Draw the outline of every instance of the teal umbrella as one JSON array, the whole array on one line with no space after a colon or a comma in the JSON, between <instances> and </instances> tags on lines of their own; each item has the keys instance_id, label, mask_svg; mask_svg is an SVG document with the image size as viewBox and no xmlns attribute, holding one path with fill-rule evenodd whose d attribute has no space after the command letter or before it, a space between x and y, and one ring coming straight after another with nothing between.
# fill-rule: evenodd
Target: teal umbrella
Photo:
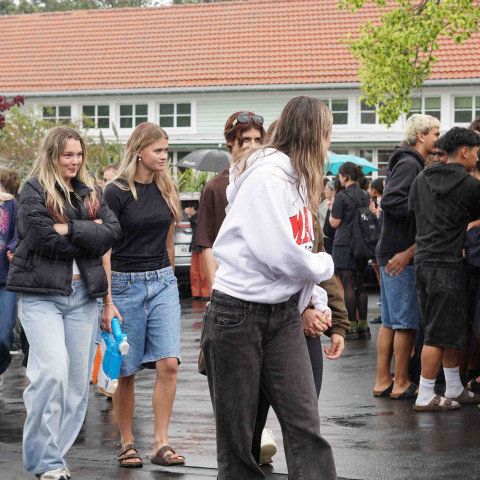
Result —
<instances>
[{"instance_id":1,"label":"teal umbrella","mask_svg":"<svg viewBox=\"0 0 480 480\"><path fill-rule=\"evenodd\" d=\"M347 162L351 162L357 165L362 165L364 174L370 173L374 171L378 171L378 168L374 166L371 162L363 158L348 154L336 154L329 151L329 161L325 163L325 174L334 175L338 174L339 167L343 164Z\"/></svg>"}]
</instances>

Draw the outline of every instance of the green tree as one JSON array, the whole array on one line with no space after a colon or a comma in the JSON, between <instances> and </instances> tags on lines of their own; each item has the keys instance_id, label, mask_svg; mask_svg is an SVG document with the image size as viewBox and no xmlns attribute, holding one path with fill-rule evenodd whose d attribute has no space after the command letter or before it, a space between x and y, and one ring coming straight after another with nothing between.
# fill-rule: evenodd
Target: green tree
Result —
<instances>
[{"instance_id":1,"label":"green tree","mask_svg":"<svg viewBox=\"0 0 480 480\"><path fill-rule=\"evenodd\" d=\"M17 4L12 0L0 0L0 15L11 14L20 14L40 12L47 12L75 10L98 9L120 8L127 7L145 7L157 4L156 0L20 0Z\"/></svg>"},{"instance_id":2,"label":"green tree","mask_svg":"<svg viewBox=\"0 0 480 480\"><path fill-rule=\"evenodd\" d=\"M14 14L16 11L17 6L13 0L0 0L0 15L3 15Z\"/></svg>"},{"instance_id":3,"label":"green tree","mask_svg":"<svg viewBox=\"0 0 480 480\"><path fill-rule=\"evenodd\" d=\"M376 106L380 121L389 126L398 119L401 113L408 113L411 105L411 95L414 90L421 87L430 74L432 66L435 62L435 53L439 47L438 38L449 37L458 45L479 30L480 4L479 0L396 0L387 2L386 0L372 0L380 9L381 15L378 20L369 21L359 28L359 36L348 34L346 40L353 55L359 62L359 75L365 95L363 97L368 106ZM339 9L347 9L352 13L363 7L367 0L338 0Z\"/></svg>"},{"instance_id":4,"label":"green tree","mask_svg":"<svg viewBox=\"0 0 480 480\"><path fill-rule=\"evenodd\" d=\"M174 4L183 4L202 3L216 3L226 1L247 1L245 0L172 0L171 3Z\"/></svg>"},{"instance_id":5,"label":"green tree","mask_svg":"<svg viewBox=\"0 0 480 480\"><path fill-rule=\"evenodd\" d=\"M34 160L38 152L41 141L47 130L51 127L51 123L33 114L32 111L26 108L12 107L6 115L6 125L0 132L0 165L3 167L11 168L17 171L23 179L26 177L31 169Z\"/></svg>"}]
</instances>

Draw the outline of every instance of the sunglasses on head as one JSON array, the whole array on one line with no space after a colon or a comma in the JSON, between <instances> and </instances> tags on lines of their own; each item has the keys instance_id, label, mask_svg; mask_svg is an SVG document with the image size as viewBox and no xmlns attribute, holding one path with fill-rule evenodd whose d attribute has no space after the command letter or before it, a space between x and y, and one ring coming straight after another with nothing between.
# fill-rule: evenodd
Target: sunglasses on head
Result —
<instances>
[{"instance_id":1,"label":"sunglasses on head","mask_svg":"<svg viewBox=\"0 0 480 480\"><path fill-rule=\"evenodd\" d=\"M232 129L238 123L247 124L251 121L252 121L260 125L263 125L264 121L263 117L259 115L250 115L246 112L241 112L233 122L232 125Z\"/></svg>"}]
</instances>

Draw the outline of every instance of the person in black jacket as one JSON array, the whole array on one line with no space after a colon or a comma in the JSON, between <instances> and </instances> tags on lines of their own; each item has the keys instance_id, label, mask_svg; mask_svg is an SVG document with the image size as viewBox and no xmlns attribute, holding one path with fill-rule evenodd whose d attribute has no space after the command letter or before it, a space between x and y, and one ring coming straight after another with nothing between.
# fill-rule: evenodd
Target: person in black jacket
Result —
<instances>
[{"instance_id":1,"label":"person in black jacket","mask_svg":"<svg viewBox=\"0 0 480 480\"><path fill-rule=\"evenodd\" d=\"M19 293L19 315L30 345L27 375L31 382L23 394L27 413L23 436L23 461L25 470L41 479L68 479L70 475L64 457L76 438L85 417L97 319L97 297L106 296L108 289L107 277L102 264L102 257L113 245L120 233L119 223L94 187L94 180L87 172L85 162L85 144L76 131L68 127L61 126L50 129L44 140L30 179L22 187L18 217L18 243L8 274L7 289Z\"/></svg>"},{"instance_id":2,"label":"person in black jacket","mask_svg":"<svg viewBox=\"0 0 480 480\"><path fill-rule=\"evenodd\" d=\"M416 223L415 275L424 333L424 344L421 357L422 369L418 396L414 406L415 410L451 410L460 408L461 404L476 403L480 402L480 394L467 391L462 384L459 372L459 352L464 349L468 323L466 278L463 263L463 250L468 222L480 216L480 182L469 174L475 167L480 144L480 136L467 128L454 127L443 136L443 147L448 153L447 164L433 164L417 176L410 190L408 208ZM434 387L439 369L442 362L446 385L444 397L435 394Z\"/></svg>"},{"instance_id":3,"label":"person in black jacket","mask_svg":"<svg viewBox=\"0 0 480 480\"><path fill-rule=\"evenodd\" d=\"M408 119L405 131L405 140L401 146L397 146L389 160L390 175L385 187L380 204L382 212L382 230L376 250L377 263L380 269L381 283L381 314L382 324L377 339L377 372L376 381L373 391L373 396L389 396L393 399L412 399L416 397L417 386L410 381L408 374L408 365L417 331L420 327L420 318L413 266L413 256L415 248L415 223L408 213L408 197L411 186L415 178L424 168L426 157L434 152L434 144L438 140L440 123L436 118L416 113ZM395 352L395 374L393 380L390 374L390 368L393 352Z\"/></svg>"}]
</instances>

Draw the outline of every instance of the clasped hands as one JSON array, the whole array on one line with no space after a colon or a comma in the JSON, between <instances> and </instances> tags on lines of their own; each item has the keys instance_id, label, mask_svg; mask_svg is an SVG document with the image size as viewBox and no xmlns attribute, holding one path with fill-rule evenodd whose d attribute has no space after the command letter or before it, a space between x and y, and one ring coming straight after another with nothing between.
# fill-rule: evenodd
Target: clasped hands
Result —
<instances>
[{"instance_id":1,"label":"clasped hands","mask_svg":"<svg viewBox=\"0 0 480 480\"><path fill-rule=\"evenodd\" d=\"M311 308L307 308L302 315L302 326L305 336L309 336L314 337L321 336L326 330L332 326L330 314L328 310L321 312L318 310Z\"/></svg>"}]
</instances>

